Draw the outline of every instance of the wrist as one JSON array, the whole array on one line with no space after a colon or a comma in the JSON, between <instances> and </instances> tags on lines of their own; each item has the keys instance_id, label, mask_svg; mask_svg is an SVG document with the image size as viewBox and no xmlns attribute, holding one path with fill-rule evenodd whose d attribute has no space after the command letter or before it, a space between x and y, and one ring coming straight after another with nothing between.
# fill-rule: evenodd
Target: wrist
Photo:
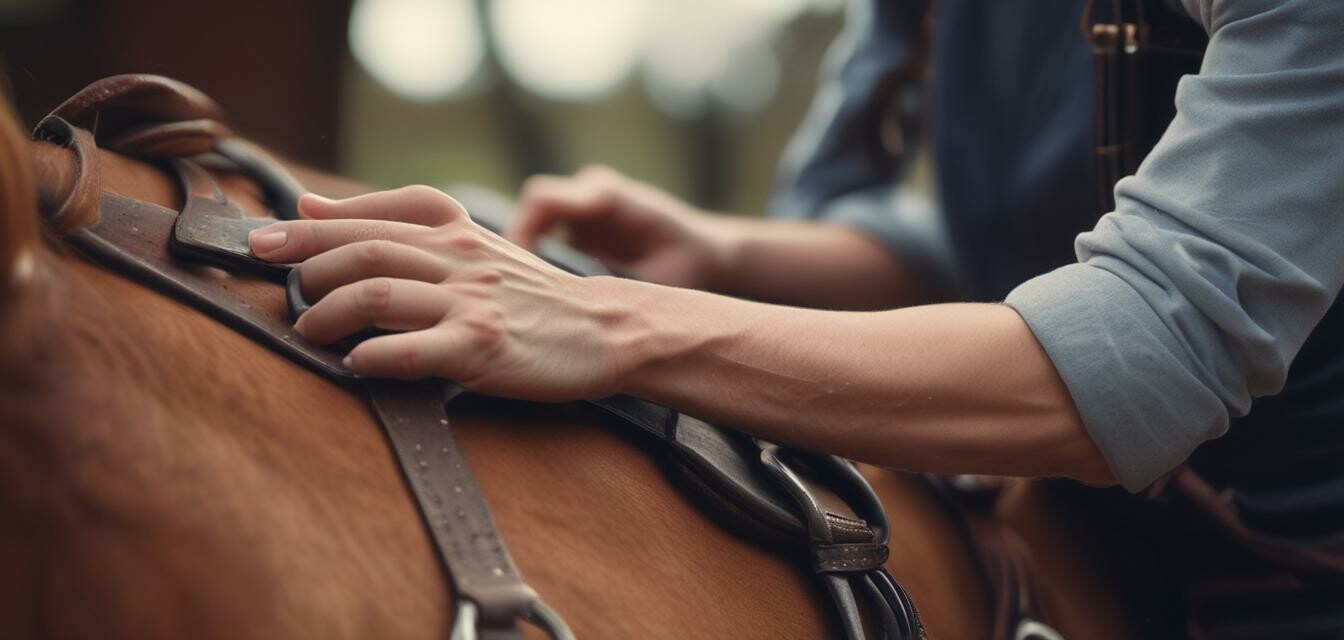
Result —
<instances>
[{"instance_id":1,"label":"wrist","mask_svg":"<svg viewBox=\"0 0 1344 640\"><path fill-rule=\"evenodd\" d=\"M702 283L700 288L711 291L730 292L736 289L734 274L739 272L744 245L749 235L749 222L730 215L697 211L696 215L699 220L706 246L705 270Z\"/></svg>"},{"instance_id":2,"label":"wrist","mask_svg":"<svg viewBox=\"0 0 1344 640\"><path fill-rule=\"evenodd\" d=\"M695 319L701 315L703 303L694 299L700 297L713 298L703 292L614 277L598 276L583 279L590 300L594 300L594 319L600 333L600 348L606 354L614 392L652 399L657 392L656 381L666 375L665 365L691 353L709 338L696 329Z\"/></svg>"}]
</instances>

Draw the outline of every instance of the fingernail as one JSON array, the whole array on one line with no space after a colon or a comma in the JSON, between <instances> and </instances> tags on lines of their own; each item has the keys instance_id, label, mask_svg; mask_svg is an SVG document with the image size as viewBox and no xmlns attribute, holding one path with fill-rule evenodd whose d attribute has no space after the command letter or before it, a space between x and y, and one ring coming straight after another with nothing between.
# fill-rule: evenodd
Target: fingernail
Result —
<instances>
[{"instance_id":1,"label":"fingernail","mask_svg":"<svg viewBox=\"0 0 1344 640\"><path fill-rule=\"evenodd\" d=\"M267 231L263 229L259 229L249 233L249 241L252 252L259 255L272 252L282 247L286 244L288 237L287 232L278 230L274 231Z\"/></svg>"}]
</instances>

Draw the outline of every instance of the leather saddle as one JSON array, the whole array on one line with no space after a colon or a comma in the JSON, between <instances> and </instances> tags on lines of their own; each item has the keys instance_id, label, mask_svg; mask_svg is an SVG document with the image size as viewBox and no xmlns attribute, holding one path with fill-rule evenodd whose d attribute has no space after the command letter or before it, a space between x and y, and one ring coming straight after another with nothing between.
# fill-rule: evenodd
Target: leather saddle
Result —
<instances>
[{"instance_id":1,"label":"leather saddle","mask_svg":"<svg viewBox=\"0 0 1344 640\"><path fill-rule=\"evenodd\" d=\"M445 406L465 391L450 381L397 382L361 379L341 365L341 352L307 343L292 327L292 319L307 306L298 291L297 265L269 264L250 255L246 233L274 220L249 217L220 190L205 165L243 173L263 189L275 218L298 219L297 200L306 190L279 162L228 129L219 108L207 95L179 82L158 76L122 75L97 81L60 105L35 128L34 137L72 148L79 169L73 190L41 204L52 225L91 259L189 305L305 367L368 398L393 447L458 600L453 638L517 637L516 620L530 621L559 638L572 637L562 618L525 584L505 549L486 504L453 437ZM636 398L621 396L588 402L593 408L642 432L676 481L723 527L810 564L832 599L846 638L865 638L864 613L883 638L923 638L925 633L910 598L886 570L889 529L884 507L854 466L841 458L788 449ZM97 146L161 165L177 176L185 203L180 213L100 190ZM552 242L538 252L554 264L579 275L605 273L600 264ZM463 197L477 222L498 232L503 208L483 197Z\"/></svg>"}]
</instances>

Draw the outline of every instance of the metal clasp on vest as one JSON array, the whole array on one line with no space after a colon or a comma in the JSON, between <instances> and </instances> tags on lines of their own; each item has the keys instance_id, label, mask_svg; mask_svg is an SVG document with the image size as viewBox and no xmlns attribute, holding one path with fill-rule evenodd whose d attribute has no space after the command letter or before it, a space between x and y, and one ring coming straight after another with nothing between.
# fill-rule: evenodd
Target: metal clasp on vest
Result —
<instances>
[{"instance_id":1,"label":"metal clasp on vest","mask_svg":"<svg viewBox=\"0 0 1344 640\"><path fill-rule=\"evenodd\" d=\"M1105 46L1111 46L1123 37L1123 51L1127 54L1135 54L1139 48L1139 31L1137 23L1125 23L1121 24L1096 24L1092 25L1091 35L1095 43Z\"/></svg>"},{"instance_id":2,"label":"metal clasp on vest","mask_svg":"<svg viewBox=\"0 0 1344 640\"><path fill-rule=\"evenodd\" d=\"M574 634L558 613L538 597L530 602L528 609L521 618L545 632L553 640L575 640ZM459 598L459 603L450 640L478 640L479 609L475 603L465 598Z\"/></svg>"}]
</instances>

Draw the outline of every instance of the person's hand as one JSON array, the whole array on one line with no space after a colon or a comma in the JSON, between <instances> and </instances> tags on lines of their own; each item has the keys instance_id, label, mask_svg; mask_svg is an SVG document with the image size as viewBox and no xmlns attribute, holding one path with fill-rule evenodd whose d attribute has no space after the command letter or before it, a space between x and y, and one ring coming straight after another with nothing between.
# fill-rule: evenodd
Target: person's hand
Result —
<instances>
[{"instance_id":1,"label":"person's hand","mask_svg":"<svg viewBox=\"0 0 1344 640\"><path fill-rule=\"evenodd\" d=\"M521 190L518 212L507 236L525 248L532 248L541 234L556 226L567 228L569 243L611 267L623 271L636 279L679 287L708 288L726 266L730 231L725 223L651 186L628 178L606 167L588 167L571 178L541 175L528 179Z\"/></svg>"},{"instance_id":2,"label":"person's hand","mask_svg":"<svg viewBox=\"0 0 1344 640\"><path fill-rule=\"evenodd\" d=\"M302 295L314 305L296 321L297 331L316 344L331 343L371 326L403 332L369 338L350 351L346 364L363 376L404 378L445 377L476 391L535 400L569 400L613 394L622 375L622 349L610 347L608 326L621 309L594 290L594 280L569 275L474 223L458 202L431 187L415 186L335 201L309 195L300 200L300 210L312 220L278 222L253 232L249 241L256 256L274 262L299 262Z\"/></svg>"}]
</instances>

